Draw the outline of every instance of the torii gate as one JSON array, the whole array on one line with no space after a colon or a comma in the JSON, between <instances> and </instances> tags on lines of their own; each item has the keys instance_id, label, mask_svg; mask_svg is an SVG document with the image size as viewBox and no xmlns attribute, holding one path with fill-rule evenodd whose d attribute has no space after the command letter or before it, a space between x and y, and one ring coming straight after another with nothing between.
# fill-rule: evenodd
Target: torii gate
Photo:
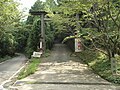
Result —
<instances>
[{"instance_id":1,"label":"torii gate","mask_svg":"<svg viewBox=\"0 0 120 90\"><path fill-rule=\"evenodd\" d=\"M30 11L29 13L32 15L39 15L41 18L41 38L39 39L42 39L42 45L43 53L45 51L46 47L45 36L44 23L44 16L48 13L44 11Z\"/></svg>"}]
</instances>

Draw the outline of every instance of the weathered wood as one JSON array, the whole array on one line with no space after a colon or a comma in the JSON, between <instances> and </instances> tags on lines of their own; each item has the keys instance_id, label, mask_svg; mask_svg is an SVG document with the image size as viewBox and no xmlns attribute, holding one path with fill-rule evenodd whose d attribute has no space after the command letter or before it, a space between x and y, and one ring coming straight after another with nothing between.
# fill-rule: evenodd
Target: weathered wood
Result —
<instances>
[{"instance_id":1,"label":"weathered wood","mask_svg":"<svg viewBox=\"0 0 120 90\"><path fill-rule=\"evenodd\" d=\"M45 51L46 47L45 39L45 35L44 24L44 16L48 13L44 11L30 11L29 13L32 15L37 15L41 16L41 38L43 43L42 47L43 45L42 49L43 47L43 51Z\"/></svg>"},{"instance_id":2,"label":"weathered wood","mask_svg":"<svg viewBox=\"0 0 120 90\"><path fill-rule=\"evenodd\" d=\"M44 14L44 15L48 13L44 11L30 11L29 13L32 15L40 15Z\"/></svg>"},{"instance_id":3,"label":"weathered wood","mask_svg":"<svg viewBox=\"0 0 120 90\"><path fill-rule=\"evenodd\" d=\"M41 34L43 41L42 39L43 45L43 49L45 52L46 46L45 40L45 36L44 23L44 14L41 14Z\"/></svg>"}]
</instances>

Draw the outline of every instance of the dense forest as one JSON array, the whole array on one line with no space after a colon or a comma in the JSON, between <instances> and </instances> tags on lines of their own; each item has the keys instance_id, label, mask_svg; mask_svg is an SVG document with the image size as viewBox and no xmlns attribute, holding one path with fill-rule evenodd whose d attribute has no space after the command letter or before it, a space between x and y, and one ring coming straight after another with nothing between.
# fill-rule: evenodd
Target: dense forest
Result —
<instances>
[{"instance_id":1,"label":"dense forest","mask_svg":"<svg viewBox=\"0 0 120 90\"><path fill-rule=\"evenodd\" d=\"M102 52L102 65L106 60L106 65L110 65L107 63L110 63L113 58L116 59L116 58L120 60L120 0L57 0L57 3L53 0L46 0L46 2L43 2L39 0L37 0L34 4L29 11L46 11L48 14L44 17L50 19L50 21L46 21L45 24L45 33L46 43L47 49L51 49L55 41L56 40L67 43L68 41L72 42L75 37L80 38L81 40L82 45L84 49L83 52L83 56L86 52L86 50L90 52L90 53L96 51L95 55L98 51L101 55ZM18 9L19 3L14 1L15 0L0 0L0 57L2 58L8 55L13 56L16 52L20 52L25 53L29 58L33 52L38 50L38 48L40 40L41 33L40 24L40 18L39 16L35 16L29 15L26 21L22 21L23 15ZM119 69L120 71L120 65L119 67L118 71ZM95 68L97 67L92 67Z\"/></svg>"},{"instance_id":2,"label":"dense forest","mask_svg":"<svg viewBox=\"0 0 120 90\"><path fill-rule=\"evenodd\" d=\"M21 11L20 13L18 6L19 6L19 3L12 0L4 0L0 1L0 6L1 4L0 11L1 14L0 19L1 19L0 22L1 23L0 26L0 57L3 57L7 55L13 56L16 52L23 52L27 54L29 56L31 55L33 51L37 50L38 45L39 46L40 30L40 18L37 16L28 16L27 20L26 21L22 21L22 18L24 18L24 16ZM53 44L55 30L54 29L54 25L50 22L46 22L45 24L45 28L47 49L51 49L51 48ZM44 3L39 0L38 1L37 0L33 6L32 6L30 10L36 11L48 9L49 3L49 1L45 3ZM54 2L53 4L55 4ZM51 5L51 2L50 3Z\"/></svg>"}]
</instances>

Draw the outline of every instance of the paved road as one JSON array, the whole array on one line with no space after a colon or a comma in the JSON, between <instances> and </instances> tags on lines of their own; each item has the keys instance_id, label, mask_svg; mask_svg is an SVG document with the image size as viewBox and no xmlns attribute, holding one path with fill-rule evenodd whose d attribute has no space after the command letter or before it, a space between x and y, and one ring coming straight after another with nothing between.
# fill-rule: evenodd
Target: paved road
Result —
<instances>
[{"instance_id":1,"label":"paved road","mask_svg":"<svg viewBox=\"0 0 120 90\"><path fill-rule=\"evenodd\" d=\"M20 55L20 56L13 58L2 63L0 63L0 84L1 84L10 78L16 71L20 69L20 67L21 67L25 64L25 60L27 60L25 56L24 55Z\"/></svg>"},{"instance_id":2,"label":"paved road","mask_svg":"<svg viewBox=\"0 0 120 90\"><path fill-rule=\"evenodd\" d=\"M16 90L120 90L120 88L115 86L103 79L99 76L93 73L89 67L88 69L88 66L82 62L79 58L74 56L70 56L71 52L70 51L66 46L67 45L60 44L56 44L53 49L50 56L46 58L42 58L41 63L39 67L37 72L35 74L31 75L28 77L24 79L20 80L15 83Z\"/></svg>"}]
</instances>

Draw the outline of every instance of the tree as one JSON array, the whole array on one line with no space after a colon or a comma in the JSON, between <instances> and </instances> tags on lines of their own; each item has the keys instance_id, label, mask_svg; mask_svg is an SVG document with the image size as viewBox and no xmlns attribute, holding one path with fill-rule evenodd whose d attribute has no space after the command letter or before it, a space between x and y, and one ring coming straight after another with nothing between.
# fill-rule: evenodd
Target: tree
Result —
<instances>
[{"instance_id":1,"label":"tree","mask_svg":"<svg viewBox=\"0 0 120 90\"><path fill-rule=\"evenodd\" d=\"M16 48L16 52L24 52L27 44L27 40L29 36L29 31L28 26L24 23L26 22L20 22L16 29L13 33L13 34L15 38L16 43L15 48Z\"/></svg>"},{"instance_id":2,"label":"tree","mask_svg":"<svg viewBox=\"0 0 120 90\"><path fill-rule=\"evenodd\" d=\"M55 14L52 18L53 23L55 23L58 35L59 34L61 33L63 35L64 33L64 36L61 36L65 38L67 36L73 35L74 37L76 30L77 32L82 31L82 28L85 22L84 23L85 19L85 14L86 16L87 12L91 6L91 3L88 1L80 0L82 1L65 1L59 0L58 4L59 2L59 4L56 9ZM79 33L82 34L82 32Z\"/></svg>"},{"instance_id":3,"label":"tree","mask_svg":"<svg viewBox=\"0 0 120 90\"><path fill-rule=\"evenodd\" d=\"M34 3L34 4L29 11L39 11L44 10L44 3L42 1L38 0ZM39 17L35 16L30 16L32 15L28 16L26 23L27 24L28 24L32 25L35 19L39 19Z\"/></svg>"},{"instance_id":4,"label":"tree","mask_svg":"<svg viewBox=\"0 0 120 90\"><path fill-rule=\"evenodd\" d=\"M93 2L92 1L93 5L90 12L91 16L92 17L88 19L91 19L90 23L94 25L96 29L90 29L89 34L89 35L91 38L91 39L94 44L95 48L99 48L99 46L106 51L109 58L109 60L112 60L110 59L116 55L114 54L118 54L119 49L120 33L120 9L119 7L115 7L117 6L115 2L114 4L113 2L109 0L110 1L105 0L102 0Z\"/></svg>"},{"instance_id":5,"label":"tree","mask_svg":"<svg viewBox=\"0 0 120 90\"><path fill-rule=\"evenodd\" d=\"M0 3L0 7L1 5L0 10L0 54L3 58L5 55L13 55L15 52L15 43L16 45L15 36L13 34L13 33L16 29L16 27L18 24L21 17L21 13L19 12L18 7L19 4L16 2L12 0L1 0Z\"/></svg>"}]
</instances>

